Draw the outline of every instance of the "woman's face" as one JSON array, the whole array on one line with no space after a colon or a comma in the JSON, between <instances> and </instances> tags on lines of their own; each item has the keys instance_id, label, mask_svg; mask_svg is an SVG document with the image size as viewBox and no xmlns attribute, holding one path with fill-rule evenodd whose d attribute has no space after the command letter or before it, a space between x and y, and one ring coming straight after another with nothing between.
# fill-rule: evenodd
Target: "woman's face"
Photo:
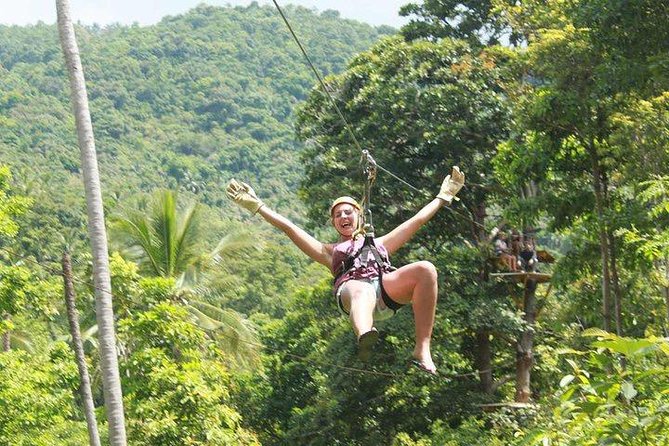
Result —
<instances>
[{"instance_id":1,"label":"woman's face","mask_svg":"<svg viewBox=\"0 0 669 446\"><path fill-rule=\"evenodd\" d=\"M344 237L351 237L358 227L359 212L353 205L346 203L338 204L333 210L332 215L332 223L338 233Z\"/></svg>"}]
</instances>

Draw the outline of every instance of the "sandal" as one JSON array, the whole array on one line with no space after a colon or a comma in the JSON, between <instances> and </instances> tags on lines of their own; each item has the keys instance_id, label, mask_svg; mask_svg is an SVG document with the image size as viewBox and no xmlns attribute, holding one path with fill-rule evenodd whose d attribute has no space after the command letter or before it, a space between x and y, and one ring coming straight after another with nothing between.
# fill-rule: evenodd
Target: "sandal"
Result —
<instances>
[{"instance_id":1,"label":"sandal","mask_svg":"<svg viewBox=\"0 0 669 446\"><path fill-rule=\"evenodd\" d=\"M371 330L361 335L358 339L358 351L357 355L359 359L363 362L367 362L371 355L374 344L379 340L379 334L376 328L372 327Z\"/></svg>"},{"instance_id":2,"label":"sandal","mask_svg":"<svg viewBox=\"0 0 669 446\"><path fill-rule=\"evenodd\" d=\"M415 359L411 360L411 365L424 372L432 376L439 376L439 373L436 368L434 369L429 369L421 362Z\"/></svg>"}]
</instances>

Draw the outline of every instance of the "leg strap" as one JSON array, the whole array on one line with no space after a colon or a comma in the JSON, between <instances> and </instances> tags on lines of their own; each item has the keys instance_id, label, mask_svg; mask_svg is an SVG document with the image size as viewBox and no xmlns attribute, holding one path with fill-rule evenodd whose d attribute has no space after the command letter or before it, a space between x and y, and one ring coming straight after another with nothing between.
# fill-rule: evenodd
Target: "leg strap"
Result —
<instances>
[{"instance_id":1,"label":"leg strap","mask_svg":"<svg viewBox=\"0 0 669 446\"><path fill-rule=\"evenodd\" d=\"M401 304L393 300L387 293L383 285L382 274L379 277L379 282L381 294L381 297L386 306L391 309L396 313L398 310L404 306L404 304Z\"/></svg>"},{"instance_id":2,"label":"leg strap","mask_svg":"<svg viewBox=\"0 0 669 446\"><path fill-rule=\"evenodd\" d=\"M348 316L349 314L350 313L346 311L343 305L341 298L341 291L338 291L337 294L337 301L338 305L342 312ZM345 283L340 286L340 290L345 284Z\"/></svg>"}]
</instances>

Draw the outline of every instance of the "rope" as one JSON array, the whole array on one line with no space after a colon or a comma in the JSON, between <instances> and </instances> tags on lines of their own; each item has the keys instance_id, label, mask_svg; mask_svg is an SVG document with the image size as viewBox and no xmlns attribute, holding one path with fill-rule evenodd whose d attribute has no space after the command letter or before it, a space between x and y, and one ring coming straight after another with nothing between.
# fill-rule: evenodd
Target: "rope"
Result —
<instances>
[{"instance_id":1,"label":"rope","mask_svg":"<svg viewBox=\"0 0 669 446\"><path fill-rule=\"evenodd\" d=\"M406 185L410 188L426 197L431 197L431 194L423 190L419 189L403 179L393 173L379 164L375 162L375 166L382 171ZM482 224L476 221L470 217L460 212L455 209L451 206L446 206L446 209L450 212L456 215L480 228L486 230L486 227ZM464 203L461 204L464 206Z\"/></svg>"},{"instance_id":2,"label":"rope","mask_svg":"<svg viewBox=\"0 0 669 446\"><path fill-rule=\"evenodd\" d=\"M351 128L351 127L326 86L320 74L312 62L305 49L276 0L272 0L274 4L308 64L335 110L337 114L343 123L346 130L357 149L361 152L363 160L374 161L374 167L378 168L411 189L421 194L429 197L431 195L416 187L384 167L375 162L371 156L368 150L363 150ZM368 218L371 226L371 212L369 209L369 203L371 191L371 184L366 185L366 191L363 197L363 201L367 203L364 215L364 218ZM447 209L454 214L485 230L485 226L477 222L470 217L459 212L449 206ZM368 184L371 181L366 180Z\"/></svg>"},{"instance_id":3,"label":"rope","mask_svg":"<svg viewBox=\"0 0 669 446\"><path fill-rule=\"evenodd\" d=\"M330 366L335 368L353 372L381 376L399 378L406 375L389 372L383 372L367 369L346 366L326 361L315 361L310 358L292 353L287 352L283 350L256 343L242 339L238 339L242 342L261 348L285 355L301 362L324 366ZM474 370L470 372L462 373L452 373L446 374L441 372L434 377L442 377L448 379L459 378L463 378L485 373L490 373L494 370L492 368L485 370ZM512 363L508 362L501 365L500 368L505 367Z\"/></svg>"},{"instance_id":4,"label":"rope","mask_svg":"<svg viewBox=\"0 0 669 446\"><path fill-rule=\"evenodd\" d=\"M307 53L293 29L280 7L276 0L273 0L273 2L296 43L319 82L323 90L326 94L343 123L345 128L352 139L357 149L362 152L362 149L355 135L351 129L351 127L336 103L326 86L320 74L313 64Z\"/></svg>"}]
</instances>

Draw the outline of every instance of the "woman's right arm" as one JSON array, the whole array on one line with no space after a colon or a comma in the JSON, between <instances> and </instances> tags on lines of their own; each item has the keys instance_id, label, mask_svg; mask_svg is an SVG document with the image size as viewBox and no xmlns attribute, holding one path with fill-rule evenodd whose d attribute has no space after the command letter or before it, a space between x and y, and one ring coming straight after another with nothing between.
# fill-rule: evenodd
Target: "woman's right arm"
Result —
<instances>
[{"instance_id":1,"label":"woman's right arm","mask_svg":"<svg viewBox=\"0 0 669 446\"><path fill-rule=\"evenodd\" d=\"M227 192L228 197L238 205L246 209L253 214L258 213L268 222L285 233L293 242L296 246L312 259L330 269L331 267L331 247L320 242L286 218L266 206L257 196L254 190L247 184L233 179L228 183Z\"/></svg>"},{"instance_id":2,"label":"woman's right arm","mask_svg":"<svg viewBox=\"0 0 669 446\"><path fill-rule=\"evenodd\" d=\"M328 245L322 243L293 223L285 217L274 211L264 204L257 212L268 222L285 233L298 248L315 261L325 266L329 269L331 268L331 253Z\"/></svg>"}]
</instances>

